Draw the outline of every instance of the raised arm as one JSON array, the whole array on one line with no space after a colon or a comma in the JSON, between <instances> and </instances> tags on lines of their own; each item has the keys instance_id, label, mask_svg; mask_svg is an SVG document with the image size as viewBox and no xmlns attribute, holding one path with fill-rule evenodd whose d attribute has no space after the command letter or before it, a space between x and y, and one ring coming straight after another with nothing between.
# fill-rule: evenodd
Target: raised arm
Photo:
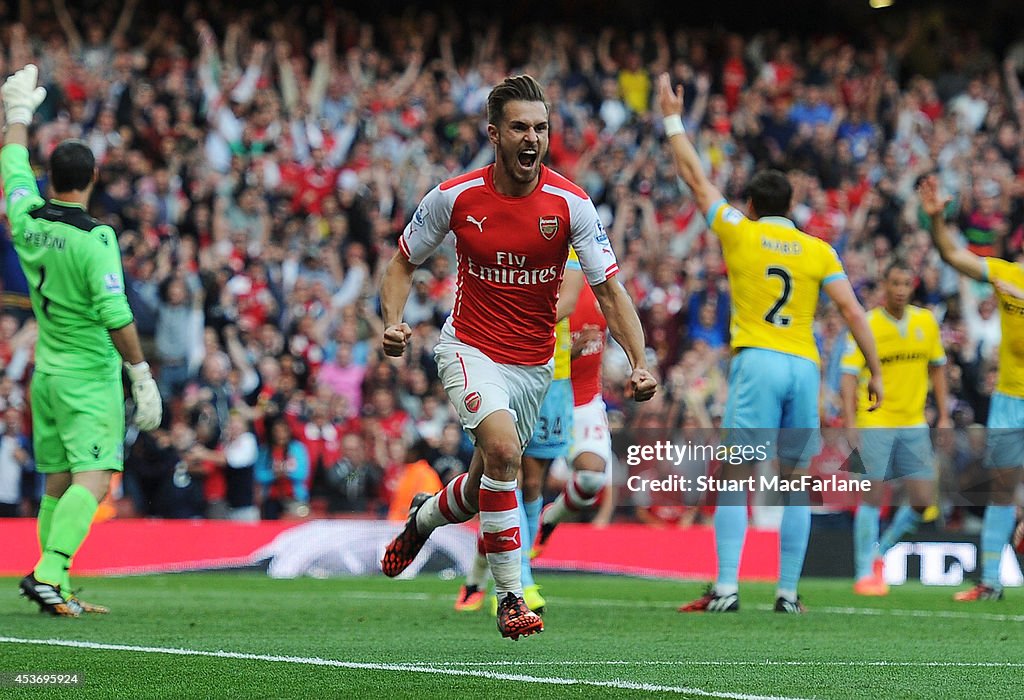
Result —
<instances>
[{"instance_id":1,"label":"raised arm","mask_svg":"<svg viewBox=\"0 0 1024 700\"><path fill-rule=\"evenodd\" d=\"M1007 91L1012 109L1018 120L1019 125L1024 124L1024 94L1017 73L1016 62L1011 56L1004 60L1003 68Z\"/></svg>"},{"instance_id":2,"label":"raised arm","mask_svg":"<svg viewBox=\"0 0 1024 700\"><path fill-rule=\"evenodd\" d=\"M664 29L660 28L653 31L653 39L656 55L654 60L651 66L652 72L668 71L671 61L671 52L668 39Z\"/></svg>"},{"instance_id":3,"label":"raised arm","mask_svg":"<svg viewBox=\"0 0 1024 700\"><path fill-rule=\"evenodd\" d=\"M673 93L668 73L662 73L658 79L658 100L664 119L666 137L672 150L677 172L692 192L696 202L702 213L706 215L714 203L723 199L721 192L715 187L705 173L698 154L684 131L681 115L683 107L683 95L681 86Z\"/></svg>"},{"instance_id":4,"label":"raised arm","mask_svg":"<svg viewBox=\"0 0 1024 700\"><path fill-rule=\"evenodd\" d=\"M452 46L452 35L451 30L446 30L439 33L438 38L438 48L440 64L444 71L450 79L454 79L458 78L458 71Z\"/></svg>"},{"instance_id":5,"label":"raised arm","mask_svg":"<svg viewBox=\"0 0 1024 700\"><path fill-rule=\"evenodd\" d=\"M923 210L930 220L929 232L936 247L945 262L961 273L976 280L985 281L987 277L983 259L964 248L960 248L953 240L946 226L944 211L950 198L940 196L936 177L932 175L924 179L917 188Z\"/></svg>"},{"instance_id":6,"label":"raised arm","mask_svg":"<svg viewBox=\"0 0 1024 700\"><path fill-rule=\"evenodd\" d=\"M223 96L219 86L217 76L219 69L220 59L216 41L216 37L210 25L203 20L199 20L195 23L200 54L199 54L196 72L205 102L205 117L212 124L216 122L216 114L223 102Z\"/></svg>"},{"instance_id":7,"label":"raised arm","mask_svg":"<svg viewBox=\"0 0 1024 700\"><path fill-rule=\"evenodd\" d=\"M613 35L613 31L610 27L606 27L599 35L596 47L596 54L600 68L606 73L613 75L617 73L618 69L618 65L612 56L611 47Z\"/></svg>"},{"instance_id":8,"label":"raised arm","mask_svg":"<svg viewBox=\"0 0 1024 700\"><path fill-rule=\"evenodd\" d=\"M236 325L232 324L227 326L223 330L223 334L225 342L225 348L234 367L238 369L244 380L256 374L256 370L249 358L244 346L239 338L238 329ZM258 383L258 376L256 380Z\"/></svg>"},{"instance_id":9,"label":"raised arm","mask_svg":"<svg viewBox=\"0 0 1024 700\"><path fill-rule=\"evenodd\" d=\"M35 110L45 98L46 89L37 85L38 69L34 64L28 64L6 80L1 90L6 123L3 139L3 150L0 159L0 178L3 182L4 195L7 203L7 216L11 229L12 239L24 231L28 211L42 205L43 201L40 196L35 177L30 165L28 150L28 125L32 121Z\"/></svg>"},{"instance_id":10,"label":"raised arm","mask_svg":"<svg viewBox=\"0 0 1024 700\"><path fill-rule=\"evenodd\" d=\"M278 40L274 46L274 54L275 64L278 69L278 81L284 107L286 113L289 118L293 117L300 98L300 89L291 60L291 46L286 40Z\"/></svg>"},{"instance_id":11,"label":"raised arm","mask_svg":"<svg viewBox=\"0 0 1024 700\"><path fill-rule=\"evenodd\" d=\"M706 73L699 73L696 79L697 95L693 103L685 120L686 124L695 130L699 130L706 114L709 101L711 81Z\"/></svg>"},{"instance_id":12,"label":"raised arm","mask_svg":"<svg viewBox=\"0 0 1024 700\"><path fill-rule=\"evenodd\" d=\"M324 38L314 45L312 53L315 60L310 79L307 95L307 103L310 113L318 118L321 114L328 86L335 63L336 41L336 25L330 21L325 27Z\"/></svg>"},{"instance_id":13,"label":"raised arm","mask_svg":"<svg viewBox=\"0 0 1024 700\"><path fill-rule=\"evenodd\" d=\"M71 50L76 53L81 51L83 44L82 37L75 24L66 6L64 0L54 0L53 7L56 18L68 41Z\"/></svg>"},{"instance_id":14,"label":"raised arm","mask_svg":"<svg viewBox=\"0 0 1024 700\"><path fill-rule=\"evenodd\" d=\"M408 60L405 69L399 78L391 87L388 91L388 96L397 102L401 100L409 89L413 86L421 74L424 58L422 51L414 50L408 53Z\"/></svg>"},{"instance_id":15,"label":"raised arm","mask_svg":"<svg viewBox=\"0 0 1024 700\"><path fill-rule=\"evenodd\" d=\"M129 28L135 13L138 4L138 0L126 0L124 5L109 39L109 41L112 45L117 46Z\"/></svg>"},{"instance_id":16,"label":"raised arm","mask_svg":"<svg viewBox=\"0 0 1024 700\"><path fill-rule=\"evenodd\" d=\"M264 62L268 49L267 42L258 41L253 44L250 52L249 61L242 78L231 91L231 98L245 105L251 104L256 94L257 87L264 68Z\"/></svg>"}]
</instances>

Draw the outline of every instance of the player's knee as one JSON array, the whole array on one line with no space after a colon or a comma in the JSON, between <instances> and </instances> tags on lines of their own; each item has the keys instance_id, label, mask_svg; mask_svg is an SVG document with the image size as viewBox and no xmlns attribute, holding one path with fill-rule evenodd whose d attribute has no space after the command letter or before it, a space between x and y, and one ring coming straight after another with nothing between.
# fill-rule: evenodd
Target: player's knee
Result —
<instances>
[{"instance_id":1,"label":"player's knee","mask_svg":"<svg viewBox=\"0 0 1024 700\"><path fill-rule=\"evenodd\" d=\"M573 468L579 471L604 472L606 467L605 460L600 456L592 452L581 452L573 459Z\"/></svg>"},{"instance_id":2,"label":"player's knee","mask_svg":"<svg viewBox=\"0 0 1024 700\"><path fill-rule=\"evenodd\" d=\"M109 490L110 482L112 471L86 471L72 475L72 483L88 490L96 500L97 502L101 502L106 496Z\"/></svg>"},{"instance_id":3,"label":"player's knee","mask_svg":"<svg viewBox=\"0 0 1024 700\"><path fill-rule=\"evenodd\" d=\"M86 486L97 502L101 502L105 499L109 492L109 483L105 484L101 483L97 483Z\"/></svg>"},{"instance_id":4,"label":"player's knee","mask_svg":"<svg viewBox=\"0 0 1024 700\"><path fill-rule=\"evenodd\" d=\"M521 458L521 446L513 440L498 439L483 448L485 473L494 478L499 478L503 480L512 480L516 479L520 466Z\"/></svg>"}]
</instances>

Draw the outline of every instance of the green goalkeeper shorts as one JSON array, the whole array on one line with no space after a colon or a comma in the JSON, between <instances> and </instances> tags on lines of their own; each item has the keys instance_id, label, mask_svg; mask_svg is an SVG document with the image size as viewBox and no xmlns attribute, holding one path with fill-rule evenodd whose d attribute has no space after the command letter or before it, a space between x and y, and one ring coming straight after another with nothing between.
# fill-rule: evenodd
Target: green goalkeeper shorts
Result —
<instances>
[{"instance_id":1,"label":"green goalkeeper shorts","mask_svg":"<svg viewBox=\"0 0 1024 700\"><path fill-rule=\"evenodd\" d=\"M125 432L124 399L121 376L104 380L87 380L63 376L55 376L37 372L33 375L31 386L34 455L38 473L78 472L96 470L123 470L123 448Z\"/></svg>"}]
</instances>

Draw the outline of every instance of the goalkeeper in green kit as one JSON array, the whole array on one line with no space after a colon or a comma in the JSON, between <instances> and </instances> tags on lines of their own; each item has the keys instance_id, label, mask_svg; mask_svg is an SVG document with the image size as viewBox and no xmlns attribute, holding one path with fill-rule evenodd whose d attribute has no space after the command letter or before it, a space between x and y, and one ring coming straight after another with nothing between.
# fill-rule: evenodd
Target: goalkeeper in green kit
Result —
<instances>
[{"instance_id":1,"label":"goalkeeper in green kit","mask_svg":"<svg viewBox=\"0 0 1024 700\"><path fill-rule=\"evenodd\" d=\"M7 79L0 90L5 111L6 129L0 164L12 240L30 287L31 305L38 323L35 369L30 388L36 469L47 476L38 518L38 532L42 555L33 571L20 582L21 593L52 615L76 617L83 612L107 612L106 608L85 603L75 597L68 584L70 564L88 533L98 502L106 496L112 473L123 469L124 401L121 368L123 362L131 382L137 428L146 432L159 426L162 415L162 400L144 357L125 293L119 247L113 230L90 217L84 210L96 179L95 157L83 142L70 139L59 144L50 156L49 173L53 199L46 200L39 194L28 156L28 125L47 92L37 85L38 68L29 64Z\"/></svg>"}]
</instances>

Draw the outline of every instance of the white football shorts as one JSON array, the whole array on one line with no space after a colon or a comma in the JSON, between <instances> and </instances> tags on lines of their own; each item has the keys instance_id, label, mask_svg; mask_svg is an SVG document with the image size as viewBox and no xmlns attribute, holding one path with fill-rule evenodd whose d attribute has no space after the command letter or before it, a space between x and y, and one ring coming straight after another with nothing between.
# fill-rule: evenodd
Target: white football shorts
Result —
<instances>
[{"instance_id":1,"label":"white football shorts","mask_svg":"<svg viewBox=\"0 0 1024 700\"><path fill-rule=\"evenodd\" d=\"M474 429L490 414L499 410L508 410L515 421L520 444L525 447L532 436L542 402L546 394L553 375L553 361L537 366L506 365L496 363L478 349L455 338L449 324L445 324L434 352L439 374L449 399L455 407L463 426L475 443Z\"/></svg>"}]
</instances>

